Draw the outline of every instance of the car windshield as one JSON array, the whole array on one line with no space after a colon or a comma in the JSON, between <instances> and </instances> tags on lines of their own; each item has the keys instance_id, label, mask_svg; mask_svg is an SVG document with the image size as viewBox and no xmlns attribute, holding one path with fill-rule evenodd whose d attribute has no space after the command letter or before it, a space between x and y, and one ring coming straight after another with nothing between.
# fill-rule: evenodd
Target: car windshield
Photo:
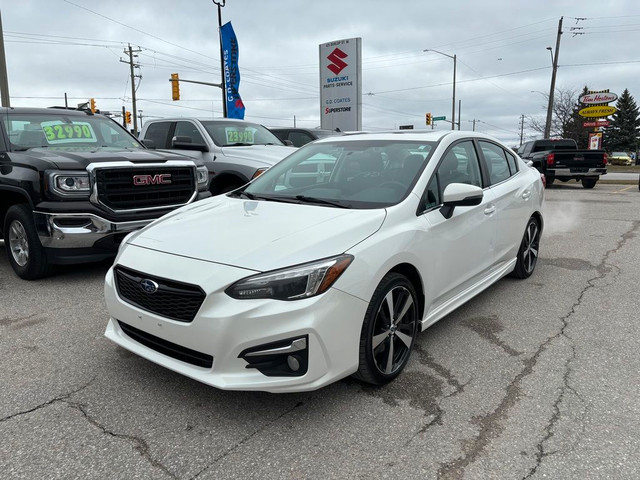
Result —
<instances>
[{"instance_id":1,"label":"car windshield","mask_svg":"<svg viewBox=\"0 0 640 480\"><path fill-rule=\"evenodd\" d=\"M140 149L144 148L140 143L118 124L107 117L92 115L65 114L64 110L56 110L49 113L28 114L10 113L1 117L13 149L17 151L43 147L62 150L77 149L113 148Z\"/></svg>"},{"instance_id":2,"label":"car windshield","mask_svg":"<svg viewBox=\"0 0 640 480\"><path fill-rule=\"evenodd\" d=\"M275 135L264 126L247 122L221 121L202 121L203 125L217 146L236 146L259 145L285 145Z\"/></svg>"},{"instance_id":3,"label":"car windshield","mask_svg":"<svg viewBox=\"0 0 640 480\"><path fill-rule=\"evenodd\" d=\"M428 162L435 146L435 142L364 140L312 143L302 147L291 155L271 168L244 189L237 191L233 194L261 200L314 204L356 209L381 208L396 204L405 198Z\"/></svg>"}]
</instances>

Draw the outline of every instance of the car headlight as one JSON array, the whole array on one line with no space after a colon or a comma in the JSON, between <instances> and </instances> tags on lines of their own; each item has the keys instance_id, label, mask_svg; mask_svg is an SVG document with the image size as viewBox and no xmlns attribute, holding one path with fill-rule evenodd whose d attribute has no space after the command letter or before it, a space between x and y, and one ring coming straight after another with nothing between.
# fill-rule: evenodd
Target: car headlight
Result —
<instances>
[{"instance_id":1,"label":"car headlight","mask_svg":"<svg viewBox=\"0 0 640 480\"><path fill-rule=\"evenodd\" d=\"M209 173L207 167L205 166L199 166L196 171L197 183L200 190L205 189L206 189L209 177Z\"/></svg>"},{"instance_id":2,"label":"car headlight","mask_svg":"<svg viewBox=\"0 0 640 480\"><path fill-rule=\"evenodd\" d=\"M59 195L67 196L74 195L80 195L85 196L90 193L90 182L88 173L84 172L53 172L49 174L49 184L51 187L52 191Z\"/></svg>"},{"instance_id":3,"label":"car headlight","mask_svg":"<svg viewBox=\"0 0 640 480\"><path fill-rule=\"evenodd\" d=\"M330 258L260 274L245 278L231 285L225 292L234 299L260 299L295 300L310 297L321 294L331 287L353 260L354 256L346 254Z\"/></svg>"}]
</instances>

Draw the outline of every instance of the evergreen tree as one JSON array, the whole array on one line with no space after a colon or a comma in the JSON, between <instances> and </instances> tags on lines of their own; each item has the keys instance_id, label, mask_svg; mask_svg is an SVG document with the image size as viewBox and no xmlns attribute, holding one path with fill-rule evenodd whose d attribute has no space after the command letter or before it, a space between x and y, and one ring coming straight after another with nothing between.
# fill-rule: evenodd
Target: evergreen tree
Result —
<instances>
[{"instance_id":1,"label":"evergreen tree","mask_svg":"<svg viewBox=\"0 0 640 480\"><path fill-rule=\"evenodd\" d=\"M612 117L610 126L605 129L604 138L604 148L610 151L636 151L639 145L640 125L640 112L635 101L626 88L618 99L616 105L617 111Z\"/></svg>"}]
</instances>

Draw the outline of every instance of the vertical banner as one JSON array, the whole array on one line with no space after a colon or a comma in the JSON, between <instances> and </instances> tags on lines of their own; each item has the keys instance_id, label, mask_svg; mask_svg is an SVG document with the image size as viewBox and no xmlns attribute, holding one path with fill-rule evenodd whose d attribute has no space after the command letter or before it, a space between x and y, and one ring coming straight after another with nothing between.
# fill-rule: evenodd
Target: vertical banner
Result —
<instances>
[{"instance_id":1,"label":"vertical banner","mask_svg":"<svg viewBox=\"0 0 640 480\"><path fill-rule=\"evenodd\" d=\"M319 45L320 87L320 95L321 103L320 107L321 127L325 129L347 131L362 130L362 94L361 71L362 67L361 38L347 39L329 42Z\"/></svg>"},{"instance_id":2,"label":"vertical banner","mask_svg":"<svg viewBox=\"0 0 640 480\"><path fill-rule=\"evenodd\" d=\"M602 141L602 135L601 131L596 133L589 133L589 142L588 149L591 150L597 150L601 149Z\"/></svg>"},{"instance_id":3,"label":"vertical banner","mask_svg":"<svg viewBox=\"0 0 640 480\"><path fill-rule=\"evenodd\" d=\"M238 43L231 22L228 22L220 28L220 33L224 65L225 91L225 96L227 108L227 114L228 118L244 119L245 108L238 91L240 80L240 75L238 65L238 54L239 56Z\"/></svg>"}]
</instances>

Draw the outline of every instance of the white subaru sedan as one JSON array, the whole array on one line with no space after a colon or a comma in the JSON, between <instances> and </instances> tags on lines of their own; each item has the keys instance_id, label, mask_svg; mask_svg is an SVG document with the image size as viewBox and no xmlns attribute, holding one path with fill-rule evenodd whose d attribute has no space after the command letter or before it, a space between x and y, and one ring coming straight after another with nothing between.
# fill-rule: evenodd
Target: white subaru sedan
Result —
<instances>
[{"instance_id":1,"label":"white subaru sedan","mask_svg":"<svg viewBox=\"0 0 640 480\"><path fill-rule=\"evenodd\" d=\"M313 390L350 375L377 386L395 379L408 363L416 335L506 275L527 279L536 267L543 224L542 209L544 190L540 175L505 146L489 136L471 132L395 133L334 136L304 146L244 187L176 210L124 239L113 267L106 276L105 295L110 318L104 335L117 344L153 362L207 384L222 389L288 392Z\"/></svg>"}]
</instances>

